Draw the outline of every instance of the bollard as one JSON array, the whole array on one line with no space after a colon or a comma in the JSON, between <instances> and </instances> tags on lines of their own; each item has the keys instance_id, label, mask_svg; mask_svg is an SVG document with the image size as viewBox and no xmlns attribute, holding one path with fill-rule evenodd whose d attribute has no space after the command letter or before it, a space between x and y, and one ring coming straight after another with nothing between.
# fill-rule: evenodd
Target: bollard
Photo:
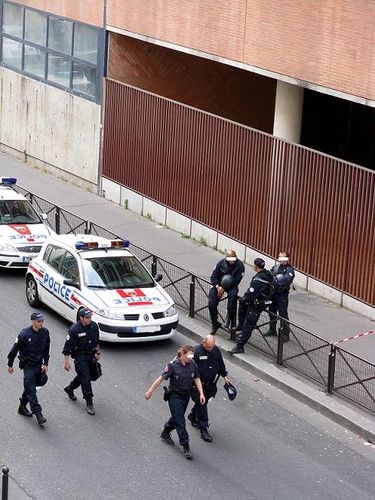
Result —
<instances>
[{"instance_id":1,"label":"bollard","mask_svg":"<svg viewBox=\"0 0 375 500\"><path fill-rule=\"evenodd\" d=\"M332 393L334 386L335 366L336 352L336 348L337 347L332 344L331 345L331 351L329 355L328 362L328 372L327 389L328 393Z\"/></svg>"},{"instance_id":2,"label":"bollard","mask_svg":"<svg viewBox=\"0 0 375 500\"><path fill-rule=\"evenodd\" d=\"M2 500L8 500L8 487L9 475L8 477L9 469L5 466L3 467L2 468L2 475L3 473L2 480Z\"/></svg>"},{"instance_id":3,"label":"bollard","mask_svg":"<svg viewBox=\"0 0 375 500\"><path fill-rule=\"evenodd\" d=\"M155 277L157 273L157 257L154 255L152 255L151 272L152 277L155 278Z\"/></svg>"},{"instance_id":4,"label":"bollard","mask_svg":"<svg viewBox=\"0 0 375 500\"><path fill-rule=\"evenodd\" d=\"M283 363L283 345L284 345L282 337L282 327L279 327L278 332L277 352L277 365L282 365Z\"/></svg>"},{"instance_id":5,"label":"bollard","mask_svg":"<svg viewBox=\"0 0 375 500\"><path fill-rule=\"evenodd\" d=\"M195 310L195 279L196 279L194 275L191 275L190 287L189 302L189 317L190 317L194 318Z\"/></svg>"},{"instance_id":6,"label":"bollard","mask_svg":"<svg viewBox=\"0 0 375 500\"><path fill-rule=\"evenodd\" d=\"M55 216L55 232L58 234L60 234L60 208L58 207L56 207Z\"/></svg>"}]
</instances>

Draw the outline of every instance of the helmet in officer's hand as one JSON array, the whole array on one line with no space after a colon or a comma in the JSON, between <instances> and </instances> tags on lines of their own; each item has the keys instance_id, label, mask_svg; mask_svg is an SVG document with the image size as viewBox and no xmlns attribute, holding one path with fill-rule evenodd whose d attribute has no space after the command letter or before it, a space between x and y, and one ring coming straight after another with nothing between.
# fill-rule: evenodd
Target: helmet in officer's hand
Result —
<instances>
[{"instance_id":1,"label":"helmet in officer's hand","mask_svg":"<svg viewBox=\"0 0 375 500\"><path fill-rule=\"evenodd\" d=\"M235 282L233 276L229 274L227 274L222 277L220 285L224 290L228 290L232 288L234 286Z\"/></svg>"},{"instance_id":2,"label":"helmet in officer's hand","mask_svg":"<svg viewBox=\"0 0 375 500\"><path fill-rule=\"evenodd\" d=\"M237 394L237 391L233 384L229 383L225 383L224 386L223 386L226 391L228 395L228 398L232 401L236 398Z\"/></svg>"},{"instance_id":3,"label":"helmet in officer's hand","mask_svg":"<svg viewBox=\"0 0 375 500\"><path fill-rule=\"evenodd\" d=\"M47 375L44 371L40 371L37 376L36 379L36 385L37 387L41 387L45 385L46 384L48 380L48 376Z\"/></svg>"}]
</instances>

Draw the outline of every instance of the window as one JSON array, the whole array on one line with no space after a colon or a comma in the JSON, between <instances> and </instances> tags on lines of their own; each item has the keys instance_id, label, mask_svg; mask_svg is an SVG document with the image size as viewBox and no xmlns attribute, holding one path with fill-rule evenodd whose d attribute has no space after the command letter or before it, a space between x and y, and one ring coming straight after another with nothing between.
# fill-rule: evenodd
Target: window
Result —
<instances>
[{"instance_id":1,"label":"window","mask_svg":"<svg viewBox=\"0 0 375 500\"><path fill-rule=\"evenodd\" d=\"M65 254L65 250L59 247L53 246L50 251L46 251L44 258L45 261L53 268L58 271L61 262Z\"/></svg>"},{"instance_id":2,"label":"window","mask_svg":"<svg viewBox=\"0 0 375 500\"><path fill-rule=\"evenodd\" d=\"M70 279L76 281L80 280L79 279L79 272L77 260L75 258L71 253L67 252L66 252L65 256L62 262L60 272L66 279Z\"/></svg>"},{"instance_id":3,"label":"window","mask_svg":"<svg viewBox=\"0 0 375 500\"><path fill-rule=\"evenodd\" d=\"M4 0L0 0L0 64L38 79L72 93L93 101L100 102L101 98L101 78L104 64L103 55L104 31L87 25L30 8L12 4Z\"/></svg>"}]
</instances>

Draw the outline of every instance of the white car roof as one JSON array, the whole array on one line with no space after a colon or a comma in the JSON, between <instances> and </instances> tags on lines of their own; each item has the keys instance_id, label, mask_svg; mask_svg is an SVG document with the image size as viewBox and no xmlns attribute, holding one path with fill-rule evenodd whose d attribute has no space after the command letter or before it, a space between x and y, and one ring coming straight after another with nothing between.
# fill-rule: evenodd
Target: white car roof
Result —
<instances>
[{"instance_id":1,"label":"white car roof","mask_svg":"<svg viewBox=\"0 0 375 500\"><path fill-rule=\"evenodd\" d=\"M51 244L55 244L60 245L68 250L72 251L74 253L85 253L85 258L89 254L93 256L104 255L102 256L108 255L108 251L112 251L125 256L132 256L133 254L126 248L105 248L87 249L77 250L75 246L77 242L97 242L99 245L104 244L102 245L108 244L111 240L106 238L94 235L78 234L79 235L67 234L66 234L52 236L46 241L45 245Z\"/></svg>"},{"instance_id":2,"label":"white car roof","mask_svg":"<svg viewBox=\"0 0 375 500\"><path fill-rule=\"evenodd\" d=\"M26 200L26 198L22 195L17 192L12 188L8 186L0 184L0 200Z\"/></svg>"}]
</instances>

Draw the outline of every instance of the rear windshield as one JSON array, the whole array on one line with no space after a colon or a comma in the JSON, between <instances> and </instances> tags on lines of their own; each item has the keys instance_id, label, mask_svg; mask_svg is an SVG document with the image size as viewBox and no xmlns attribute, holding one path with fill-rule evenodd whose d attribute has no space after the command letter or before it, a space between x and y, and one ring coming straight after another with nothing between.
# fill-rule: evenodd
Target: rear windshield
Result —
<instances>
[{"instance_id":1,"label":"rear windshield","mask_svg":"<svg viewBox=\"0 0 375 500\"><path fill-rule=\"evenodd\" d=\"M84 259L82 263L83 268L84 282L87 287L92 288L105 288L109 289L126 288L154 287L155 284L151 276L141 263L133 256L114 256L106 256L98 258L92 258Z\"/></svg>"},{"instance_id":2,"label":"rear windshield","mask_svg":"<svg viewBox=\"0 0 375 500\"><path fill-rule=\"evenodd\" d=\"M19 224L38 224L42 223L41 219L29 202L25 200L0 200L0 225Z\"/></svg>"}]
</instances>

